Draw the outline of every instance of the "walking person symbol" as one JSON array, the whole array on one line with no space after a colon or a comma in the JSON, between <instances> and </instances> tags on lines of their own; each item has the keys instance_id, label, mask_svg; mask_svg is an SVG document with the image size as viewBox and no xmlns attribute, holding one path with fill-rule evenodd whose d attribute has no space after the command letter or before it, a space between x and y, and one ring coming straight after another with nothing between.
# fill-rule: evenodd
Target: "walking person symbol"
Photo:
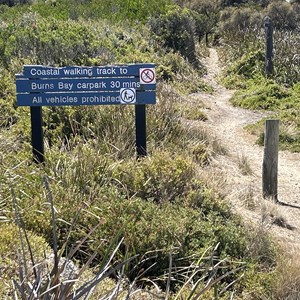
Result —
<instances>
[{"instance_id":1,"label":"walking person symbol","mask_svg":"<svg viewBox=\"0 0 300 300\"><path fill-rule=\"evenodd\" d=\"M136 93L135 89L131 88L127 89L122 89L120 90L121 104L131 104L136 102Z\"/></svg>"}]
</instances>

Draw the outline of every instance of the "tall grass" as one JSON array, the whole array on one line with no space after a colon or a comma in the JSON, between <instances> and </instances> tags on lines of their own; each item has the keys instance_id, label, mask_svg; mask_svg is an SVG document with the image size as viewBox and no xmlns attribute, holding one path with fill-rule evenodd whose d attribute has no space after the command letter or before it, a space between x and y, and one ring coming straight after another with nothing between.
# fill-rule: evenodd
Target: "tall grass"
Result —
<instances>
[{"instance_id":1,"label":"tall grass","mask_svg":"<svg viewBox=\"0 0 300 300\"><path fill-rule=\"evenodd\" d=\"M287 86L291 86L300 81L300 55L299 51L300 39L298 31L276 30L274 32L274 77L276 81Z\"/></svg>"}]
</instances>

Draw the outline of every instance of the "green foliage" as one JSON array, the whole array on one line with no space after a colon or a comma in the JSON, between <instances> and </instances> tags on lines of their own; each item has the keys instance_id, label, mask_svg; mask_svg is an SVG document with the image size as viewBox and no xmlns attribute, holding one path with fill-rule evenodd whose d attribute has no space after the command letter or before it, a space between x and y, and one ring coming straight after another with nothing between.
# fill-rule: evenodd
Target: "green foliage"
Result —
<instances>
[{"instance_id":1,"label":"green foliage","mask_svg":"<svg viewBox=\"0 0 300 300\"><path fill-rule=\"evenodd\" d=\"M66 20L70 19L77 20L82 18L86 20L98 20L109 19L114 22L126 20L133 23L137 21L146 22L149 17L164 11L166 6L172 2L169 0L154 0L150 2L143 0L138 1L130 0L90 0L86 1L76 0L37 0L30 7L31 10L46 18L49 17L53 17L57 19ZM21 8L18 5L17 8Z\"/></svg>"},{"instance_id":2,"label":"green foliage","mask_svg":"<svg viewBox=\"0 0 300 300\"><path fill-rule=\"evenodd\" d=\"M299 87L297 83L293 88L285 88L269 80L260 80L260 82L255 80L251 81L248 81L248 85L246 89L236 92L231 102L236 105L251 109L265 109L274 111L273 118L277 118L281 121L280 132L280 148L289 150L295 152L299 152L300 149L299 144L300 139L299 132L300 125L299 112ZM248 130L252 133L258 136L257 144L263 145L264 141L263 126L263 122L260 122L254 125L248 126Z\"/></svg>"},{"instance_id":3,"label":"green foliage","mask_svg":"<svg viewBox=\"0 0 300 300\"><path fill-rule=\"evenodd\" d=\"M237 87L246 89L247 83L245 83L245 79L256 79L256 77L262 76L264 69L264 55L262 51L258 50L259 51L250 52L243 55L229 67L228 67L224 76L222 80L225 86L232 88L237 88Z\"/></svg>"},{"instance_id":4,"label":"green foliage","mask_svg":"<svg viewBox=\"0 0 300 300\"><path fill-rule=\"evenodd\" d=\"M297 18L291 17L297 6L282 2L275 2L269 5L270 14L274 20L274 25L278 29L274 31L274 57L273 59L274 71L269 80L264 79L264 52L262 47L264 44L264 33L255 28L239 30L234 34L224 31L225 45L226 45L222 51L227 60L234 62L227 68L226 75L223 80L227 87L240 89L235 94L232 100L232 104L251 109L262 109L275 111L275 117L281 119L280 147L283 149L288 149L292 151L299 151L299 109L297 104L299 97L295 92L299 78L299 64L298 60L299 36L296 30L292 31L293 26L298 22ZM251 131L258 135L258 143L263 144L263 129L260 123L256 126L252 126ZM279 10L282 5L283 9ZM244 35L240 35L243 31Z\"/></svg>"},{"instance_id":5,"label":"green foliage","mask_svg":"<svg viewBox=\"0 0 300 300\"><path fill-rule=\"evenodd\" d=\"M226 258L246 261L246 269L250 261L259 270L260 261L253 260L249 251L248 237L242 224L220 197L203 182L197 179L197 167L210 163L209 142L201 131L183 127L179 106L184 104L184 100L180 95L210 89L200 81L204 70L196 62L199 58L196 53L194 37L214 29L217 17L210 3L195 3L194 9L168 5L172 1L165 0L143 1L105 1L101 0L77 1L59 0L55 2L38 1L34 4L14 7L1 6L0 27L0 100L1 106L0 163L1 195L5 203L5 218L14 219L10 191L14 187L22 216L27 228L37 236L42 236L53 246L51 221L49 204L41 180L44 173L48 174L55 203L57 234L59 247L68 239L65 255L93 229L92 233L75 256L83 264L95 250L93 265L98 265L111 249L110 245L120 236L124 236L124 242L116 254L115 262L139 253L139 258L124 266L124 271L130 280L140 279L139 274L158 282L163 289L167 286L165 276L169 261L169 252L174 256L174 269L193 265L206 250L219 246L213 255L215 260ZM46 149L46 163L41 166L33 165L31 158L29 108L15 108L14 74L21 71L23 65L36 63L59 66L68 65L100 65L137 62L154 62L157 66L157 105L147 107L147 131L149 157L135 161L134 137L134 107L63 107L43 108ZM257 42L252 43L253 34L245 28L241 28L242 35L236 40L237 50L246 53L253 46L248 57L240 64L241 74L252 78L259 55L255 54ZM197 278L205 277L212 261L204 260ZM276 97L283 92L274 85L266 97ZM285 106L296 112L298 107L291 98ZM190 114L186 112L190 119L202 118L201 112ZM174 274L175 285L181 285L182 278ZM227 282L233 282L239 275L231 275ZM3 232L15 232L15 228L3 228ZM225 280L218 285L220 289L226 285ZM227 271L235 268L234 264L228 266ZM16 266L12 260L7 263ZM147 28L150 23L152 31Z\"/></svg>"},{"instance_id":6,"label":"green foliage","mask_svg":"<svg viewBox=\"0 0 300 300\"><path fill-rule=\"evenodd\" d=\"M13 83L13 79L11 75L8 71L4 70L0 71L0 102L1 110L0 123L0 127L9 127L17 122L18 118L18 115L16 110L15 109L15 87Z\"/></svg>"},{"instance_id":7,"label":"green foliage","mask_svg":"<svg viewBox=\"0 0 300 300\"><path fill-rule=\"evenodd\" d=\"M203 1L189 1L185 4L191 11L193 17L195 21L195 31L198 37L199 43L205 35L214 33L215 29L217 28L218 18L218 14L220 10L220 6L218 1L209 1L205 0Z\"/></svg>"},{"instance_id":8,"label":"green foliage","mask_svg":"<svg viewBox=\"0 0 300 300\"><path fill-rule=\"evenodd\" d=\"M274 35L274 49L275 47L274 56L274 79L279 83L290 87L299 82L300 78L300 64L298 52L299 48L300 39L299 34L295 31L289 31L277 30Z\"/></svg>"},{"instance_id":9,"label":"green foliage","mask_svg":"<svg viewBox=\"0 0 300 300\"><path fill-rule=\"evenodd\" d=\"M11 172L18 174L14 184L27 228L46 237L50 243L52 228L50 221L49 210L41 189L41 181L38 177L45 171L49 172L50 182L55 200L57 215L58 240L60 245L66 238L71 223L76 219L69 241L69 247L85 236L94 225L101 224L82 249L87 254L97 251L99 260L104 254L111 240L118 235L124 236L124 246L116 257L129 257L135 254L146 255L147 259L137 260L127 267L126 274L133 279L141 269L150 266L154 261L158 262L157 266L151 268L147 274L153 276L161 276L168 265L168 252L174 253L175 265L181 266L184 261L176 259L186 257L185 264L189 261L188 256L194 254L201 255L206 248L220 243L218 255L225 256L240 257L246 244L243 228L231 213L228 206L201 182L194 181L195 171L192 162L180 156L160 153L140 161L128 159L118 163L111 157L98 154L91 145L79 146L67 155L52 147L47 160L46 169L33 171L35 166L20 165ZM83 254L77 258L84 260ZM32 176L25 175L29 171ZM24 175L27 179L25 185Z\"/></svg>"},{"instance_id":10,"label":"green foliage","mask_svg":"<svg viewBox=\"0 0 300 300\"><path fill-rule=\"evenodd\" d=\"M278 29L292 30L296 29L297 25L297 21L299 21L299 17L295 11L294 10L292 4L284 1L280 2L281 1L274 1L276 2L272 2L267 6L266 11L266 15L268 15L271 19L274 27Z\"/></svg>"},{"instance_id":11,"label":"green foliage","mask_svg":"<svg viewBox=\"0 0 300 300\"><path fill-rule=\"evenodd\" d=\"M8 5L9 7L20 4L24 4L31 3L31 0L0 0L0 5Z\"/></svg>"},{"instance_id":12,"label":"green foliage","mask_svg":"<svg viewBox=\"0 0 300 300\"><path fill-rule=\"evenodd\" d=\"M196 63L195 48L195 43L194 39L195 31L195 27L194 20L192 16L191 11L185 8L183 9L178 6L170 6L165 14L161 14L159 17L150 19L150 23L152 31L156 34L164 46L179 52L183 56L188 59L192 63Z\"/></svg>"},{"instance_id":13,"label":"green foliage","mask_svg":"<svg viewBox=\"0 0 300 300\"><path fill-rule=\"evenodd\" d=\"M220 19L220 30L223 31L227 32L230 34L234 34L238 32L239 31L251 28L255 28L255 27L260 25L261 21L261 17L260 13L255 10L248 7L240 8L228 7L230 8L225 9L221 12Z\"/></svg>"},{"instance_id":14,"label":"green foliage","mask_svg":"<svg viewBox=\"0 0 300 300\"><path fill-rule=\"evenodd\" d=\"M256 75L263 73L264 55L261 50L259 50L255 52L249 52L249 53L242 56L241 58L234 67L236 69L234 70L236 74L241 75L247 78L247 79L252 78Z\"/></svg>"},{"instance_id":15,"label":"green foliage","mask_svg":"<svg viewBox=\"0 0 300 300\"><path fill-rule=\"evenodd\" d=\"M20 238L20 234L18 228L15 224L9 223L0 223L0 228L1 232L0 239L0 275L1 279L0 290L0 297L3 299L12 297L10 285L11 278L17 279L19 274L18 272L19 268L18 262L23 260L23 255L24 254L25 259L31 261L29 249L26 244L24 236L22 232L22 237L25 248L25 253L22 254L22 248ZM46 253L49 255L50 251L50 247L46 242L44 238L38 236L32 232L27 232L29 241L31 245L31 250L34 256L34 260L36 264L40 263ZM21 264L23 267L24 263Z\"/></svg>"},{"instance_id":16,"label":"green foliage","mask_svg":"<svg viewBox=\"0 0 300 300\"><path fill-rule=\"evenodd\" d=\"M261 79L259 86L257 80L253 80L248 82L249 84L247 89L238 91L235 93L231 101L234 105L239 106L250 109L256 109L273 110L278 109L283 101L291 95L288 90L283 88L279 85L271 81Z\"/></svg>"},{"instance_id":17,"label":"green foliage","mask_svg":"<svg viewBox=\"0 0 300 300\"><path fill-rule=\"evenodd\" d=\"M27 58L26 63L49 65L58 65L60 66L74 64L80 65L83 64L88 65L88 58L93 58L98 55L101 45L96 38L97 34L93 29L81 23L69 21L65 22L53 19L45 20L32 13L22 15L22 19L18 25L12 24L8 25L7 29L1 33L3 46L3 51L2 61L4 66L8 67L15 58L23 59Z\"/></svg>"},{"instance_id":18,"label":"green foliage","mask_svg":"<svg viewBox=\"0 0 300 300\"><path fill-rule=\"evenodd\" d=\"M3 126L10 126L17 123L13 130L28 141L28 110L19 108L16 111L14 85L12 84L13 74L21 71L22 65L36 63L56 65L103 65L114 62L121 63L146 62L150 61L157 63L158 82L162 79L170 79L174 85L176 80L181 81L178 85L178 90L185 93L194 92L207 87L200 82L201 70L196 70L178 54L172 53L166 53L166 50L151 42L150 32L144 27L136 28L126 28L104 22L95 23L78 22L57 20L53 18L44 19L37 14L31 12L24 14L13 23L9 23L1 33L0 43L3 52L2 63L9 71L3 70L2 93L3 104L2 109ZM100 140L105 140L112 145L110 149L129 150L132 154L133 138L133 111L129 108L110 107L70 108L63 107L57 108L44 108L45 136L50 145L71 140L79 134L86 140L96 138ZM161 143L163 137L174 130L174 136L181 130L174 115L174 108L159 116L158 114L165 105L165 96L158 93L161 104L150 110L154 115L150 122L153 126L152 136L156 142ZM190 80L186 83L185 76L189 76ZM129 138L123 145L124 136ZM100 119L100 123L95 123L94 119ZM167 126L163 131L161 126ZM157 55L158 50L162 55Z\"/></svg>"},{"instance_id":19,"label":"green foliage","mask_svg":"<svg viewBox=\"0 0 300 300\"><path fill-rule=\"evenodd\" d=\"M250 26L242 29L235 23L231 23L231 14L225 11L220 24L221 29L220 33L224 42L222 46L221 52L224 56L224 60L233 62L235 66L238 61L252 57L251 65L255 67L257 73L260 74L264 72L264 54L265 40L264 31L262 31L260 26L261 22L254 26ZM291 30L278 29L274 30L273 41L273 60L274 70L272 77L277 83L291 86L299 81L299 57L298 53L299 43L299 35L296 30ZM225 30L228 22L233 25L229 30ZM230 78L228 81L234 82L238 78ZM241 11L238 9L231 9L234 11ZM290 5L290 4L282 2L284 6L285 4ZM244 74L239 71L240 76ZM236 69L236 73L240 70Z\"/></svg>"},{"instance_id":20,"label":"green foliage","mask_svg":"<svg viewBox=\"0 0 300 300\"><path fill-rule=\"evenodd\" d=\"M182 157L171 157L166 152L152 155L151 159L145 159L136 164L136 161L130 161L127 163L121 165L115 169L115 176L120 183L126 188L125 192L128 191L130 196L135 195L143 199L156 202L156 203L173 202L182 197L184 197L187 191L189 181L193 178L194 172L191 163Z\"/></svg>"},{"instance_id":21,"label":"green foliage","mask_svg":"<svg viewBox=\"0 0 300 300\"><path fill-rule=\"evenodd\" d=\"M225 70L224 82L227 87L243 87L245 79L253 78L257 76L261 76L264 70L264 44L265 40L259 27L254 27L239 29L238 27L231 31L224 30L219 32L222 35L223 43L220 49L220 54L221 58L227 66Z\"/></svg>"}]
</instances>

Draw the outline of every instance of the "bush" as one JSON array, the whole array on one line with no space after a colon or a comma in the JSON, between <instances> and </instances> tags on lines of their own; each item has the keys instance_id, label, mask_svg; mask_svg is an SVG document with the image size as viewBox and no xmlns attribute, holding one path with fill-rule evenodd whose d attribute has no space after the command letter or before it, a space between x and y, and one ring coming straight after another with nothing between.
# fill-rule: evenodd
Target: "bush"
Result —
<instances>
[{"instance_id":1,"label":"bush","mask_svg":"<svg viewBox=\"0 0 300 300\"><path fill-rule=\"evenodd\" d=\"M241 76L247 79L252 79L256 77L258 75L262 75L264 71L264 64L265 60L264 53L259 50L254 52L250 52L242 56L231 68L229 72L230 73L236 74Z\"/></svg>"},{"instance_id":2,"label":"bush","mask_svg":"<svg viewBox=\"0 0 300 300\"><path fill-rule=\"evenodd\" d=\"M215 29L218 25L218 14L220 10L220 6L218 1L210 1L204 0L206 1L190 1L184 4L191 10L193 17L195 21L195 27L196 33L198 37L199 43L203 37L208 35L214 33Z\"/></svg>"},{"instance_id":3,"label":"bush","mask_svg":"<svg viewBox=\"0 0 300 300\"><path fill-rule=\"evenodd\" d=\"M124 245L116 257L129 257L136 254L145 255L148 259L142 262L138 260L128 267L126 274L132 278L143 268L147 269L154 261L159 263L148 271L150 275L157 276L162 275L168 265L168 252L174 253L174 258L187 257L194 253L202 254L203 250L220 242L220 255L239 255L244 246L243 229L231 216L230 210L206 188L204 183L194 181L194 169L192 163L180 156L170 156L166 153L158 153L154 156L141 161L127 160L122 163L117 163L107 156L100 155L94 149L86 145L66 155L52 149L45 169L34 173L25 165L21 165L13 171L21 175L14 183L25 223L27 228L46 237L51 244L52 234L49 209L41 188L41 181L36 175L48 170L57 213L57 234L60 247L67 238L70 226L74 221L76 225L72 229L67 250L90 231L96 224L100 225L84 245L77 257L83 262L95 250L99 259L105 254L112 240L119 236L124 236ZM33 174L24 182L24 171ZM223 236L224 230L229 233ZM183 262L178 261L178 266Z\"/></svg>"},{"instance_id":4,"label":"bush","mask_svg":"<svg viewBox=\"0 0 300 300\"><path fill-rule=\"evenodd\" d=\"M293 6L289 3L284 1L280 2L281 1L275 2L270 3L266 9L265 14L269 16L271 19L274 27L278 29L292 30L296 29L297 25L298 16L296 14L293 9Z\"/></svg>"},{"instance_id":5,"label":"bush","mask_svg":"<svg viewBox=\"0 0 300 300\"><path fill-rule=\"evenodd\" d=\"M1 109L0 124L0 128L3 127L9 128L14 124L16 123L19 118L19 114L17 112L15 108L15 87L13 83L13 79L10 73L6 70L0 70L0 105Z\"/></svg>"},{"instance_id":6,"label":"bush","mask_svg":"<svg viewBox=\"0 0 300 300\"><path fill-rule=\"evenodd\" d=\"M298 84L291 88L285 88L269 80L257 80L248 81L246 88L235 93L234 97L232 99L232 104L251 109L260 109L273 110L274 112L273 117L281 120L279 143L280 141L280 149L284 149L296 152L300 152L300 142L299 131L300 125ZM257 144L263 145L264 141L263 124L263 120L254 125L248 126L249 131L253 134L258 136Z\"/></svg>"},{"instance_id":7,"label":"bush","mask_svg":"<svg viewBox=\"0 0 300 300\"><path fill-rule=\"evenodd\" d=\"M237 33L239 30L243 30L256 27L260 27L261 23L261 16L259 12L253 9L247 7L243 8L235 8L231 7L222 11L220 17L220 28L221 32L223 31L227 32L231 34Z\"/></svg>"},{"instance_id":8,"label":"bush","mask_svg":"<svg viewBox=\"0 0 300 300\"><path fill-rule=\"evenodd\" d=\"M32 12L28 14L24 14L20 22L19 26L10 25L1 33L3 46L3 54L2 59L4 66L9 67L12 60L18 58L24 61L27 58L26 62L31 64L54 65L61 66L73 64L78 65L88 65L88 59L98 56L101 44L97 43L96 32L87 26L76 22L63 22L58 20L52 19L45 20L40 18Z\"/></svg>"},{"instance_id":9,"label":"bush","mask_svg":"<svg viewBox=\"0 0 300 300\"><path fill-rule=\"evenodd\" d=\"M19 268L24 267L24 263L22 260L22 249L18 227L14 224L10 223L2 223L0 226L1 233L0 240L0 278L1 282L0 287L0 297L3 299L8 299L12 297L11 290L11 278L18 279L19 273ZM28 236L34 258L35 264L39 264L43 259L45 254L50 255L50 248L44 239L31 232L27 232ZM31 261L29 249L26 243L24 235L23 236L23 241L25 249L24 257L27 261ZM32 276L31 268L29 269L29 275Z\"/></svg>"},{"instance_id":10,"label":"bush","mask_svg":"<svg viewBox=\"0 0 300 300\"><path fill-rule=\"evenodd\" d=\"M282 101L283 101L290 95L289 91L283 88L277 84L271 81L261 81L261 84L258 86L255 79L248 87L247 89L236 92L234 96L231 101L234 105L244 107L242 108L254 109L275 110L279 108Z\"/></svg>"},{"instance_id":11,"label":"bush","mask_svg":"<svg viewBox=\"0 0 300 300\"><path fill-rule=\"evenodd\" d=\"M191 11L185 8L183 9L177 6L171 6L165 14L163 14L156 18L152 18L150 21L150 25L152 30L158 37L164 46L179 52L183 56L188 59L192 63L196 63L195 46L194 35L195 37L195 25L194 20L192 16Z\"/></svg>"},{"instance_id":12,"label":"bush","mask_svg":"<svg viewBox=\"0 0 300 300\"><path fill-rule=\"evenodd\" d=\"M122 164L114 170L114 176L125 188L125 193L129 193L130 196L136 195L136 196L146 200L158 203L173 202L185 196L189 186L189 183L194 175L194 171L191 162L179 156L172 157L167 153L156 153L149 159L144 159L137 164L136 161L130 161Z\"/></svg>"},{"instance_id":13,"label":"bush","mask_svg":"<svg viewBox=\"0 0 300 300\"><path fill-rule=\"evenodd\" d=\"M0 5L9 5L7 6L11 7L15 5L22 4L27 4L32 2L32 0L0 0Z\"/></svg>"}]
</instances>

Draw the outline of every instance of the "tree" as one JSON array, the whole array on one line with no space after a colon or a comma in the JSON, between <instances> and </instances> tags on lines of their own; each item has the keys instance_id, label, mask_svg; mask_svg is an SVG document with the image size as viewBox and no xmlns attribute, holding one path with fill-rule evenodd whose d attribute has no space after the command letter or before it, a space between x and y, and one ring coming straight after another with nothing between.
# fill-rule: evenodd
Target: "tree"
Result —
<instances>
[{"instance_id":1,"label":"tree","mask_svg":"<svg viewBox=\"0 0 300 300\"><path fill-rule=\"evenodd\" d=\"M291 30L296 29L297 25L297 16L291 4L287 2L273 2L267 7L266 11L266 15L267 15L271 18L274 28Z\"/></svg>"},{"instance_id":2,"label":"tree","mask_svg":"<svg viewBox=\"0 0 300 300\"><path fill-rule=\"evenodd\" d=\"M0 0L0 6L1 4L4 5L8 5L10 7L20 4L26 4L31 2L31 0Z\"/></svg>"}]
</instances>

